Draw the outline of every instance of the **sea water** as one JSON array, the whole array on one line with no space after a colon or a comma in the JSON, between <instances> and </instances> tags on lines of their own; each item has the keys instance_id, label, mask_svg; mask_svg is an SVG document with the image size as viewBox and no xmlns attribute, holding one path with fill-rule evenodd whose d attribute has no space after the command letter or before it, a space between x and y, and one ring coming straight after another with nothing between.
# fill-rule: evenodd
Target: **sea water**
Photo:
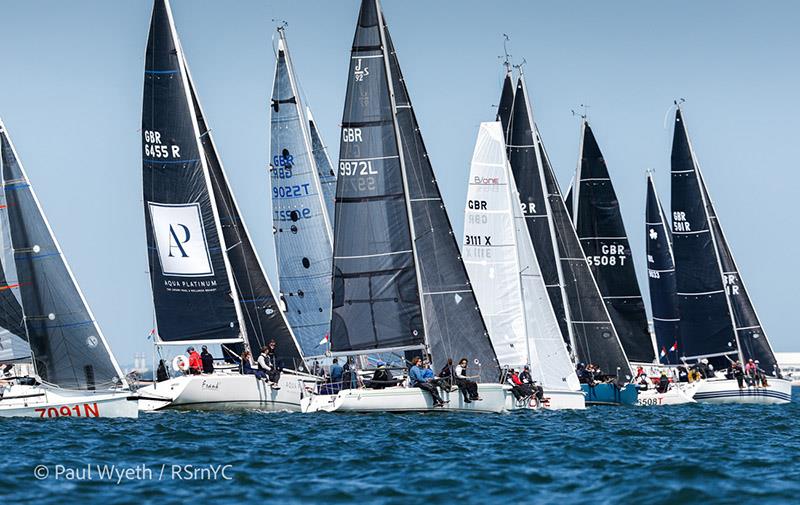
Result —
<instances>
[{"instance_id":1,"label":"sea water","mask_svg":"<svg viewBox=\"0 0 800 505\"><path fill-rule=\"evenodd\" d=\"M780 406L694 405L664 407L592 407L585 411L523 412L501 415L448 413L349 415L340 414L168 412L142 414L139 420L40 419L0 419L0 503L195 503L283 503L434 504L438 503L617 504L741 503L742 498L755 503L800 503L800 394L795 388L793 404Z\"/></svg>"}]
</instances>

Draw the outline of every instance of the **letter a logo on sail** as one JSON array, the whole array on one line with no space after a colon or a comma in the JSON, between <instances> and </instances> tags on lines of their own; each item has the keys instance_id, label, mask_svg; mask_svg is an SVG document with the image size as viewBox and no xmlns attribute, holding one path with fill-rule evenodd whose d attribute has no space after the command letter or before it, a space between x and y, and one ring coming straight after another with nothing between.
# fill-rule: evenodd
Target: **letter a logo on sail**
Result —
<instances>
[{"instance_id":1,"label":"letter a logo on sail","mask_svg":"<svg viewBox=\"0 0 800 505\"><path fill-rule=\"evenodd\" d=\"M199 203L172 205L160 204L148 202L152 229L161 266L163 275L170 276L192 277L213 275L213 271Z\"/></svg>"}]
</instances>

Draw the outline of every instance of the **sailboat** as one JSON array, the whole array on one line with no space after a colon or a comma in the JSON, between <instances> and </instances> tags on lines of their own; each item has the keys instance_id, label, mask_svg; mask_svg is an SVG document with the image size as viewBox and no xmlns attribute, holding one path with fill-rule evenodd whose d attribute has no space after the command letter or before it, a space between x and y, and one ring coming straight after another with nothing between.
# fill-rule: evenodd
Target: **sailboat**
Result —
<instances>
[{"instance_id":1,"label":"sailboat","mask_svg":"<svg viewBox=\"0 0 800 505\"><path fill-rule=\"evenodd\" d=\"M270 339L276 340L276 364L284 369L276 388L252 375L241 374L236 366L218 364L213 374L178 376L139 390L148 400L140 402L143 409L232 409L299 410L305 382L317 380L306 374L302 354L265 274L231 190L204 114L201 108L167 0L155 0L146 54L142 130L145 222L156 326L155 341L158 346L220 344L228 361L244 350L250 350L255 358Z\"/></svg>"},{"instance_id":2,"label":"sailboat","mask_svg":"<svg viewBox=\"0 0 800 505\"><path fill-rule=\"evenodd\" d=\"M333 308L330 339L331 355L358 355L396 352L431 357L434 369L442 368L448 359L467 358L477 372L479 393L483 400L465 404L458 392L442 391L443 398L450 401L441 410L503 412L511 388L498 383L501 371L461 257L424 144L393 45L378 0L363 0L353 41L343 119L335 210L333 276ZM430 395L417 388L396 386L383 389L347 389L334 394L308 397L306 411L423 411L435 409Z\"/></svg>"},{"instance_id":3,"label":"sailboat","mask_svg":"<svg viewBox=\"0 0 800 505\"><path fill-rule=\"evenodd\" d=\"M633 258L618 199L605 160L592 129L586 117L582 117L581 130L580 152L574 184L574 193L570 191L568 202L573 205L571 212L574 225L593 275L627 356L631 363L652 367L656 364L654 344L648 325L644 303L637 280ZM647 406L655 406L691 403L694 387L675 384L662 394L652 387L639 391L637 404Z\"/></svg>"},{"instance_id":4,"label":"sailboat","mask_svg":"<svg viewBox=\"0 0 800 505\"><path fill-rule=\"evenodd\" d=\"M0 121L0 145L3 181L0 208L0 224L3 238L2 281L0 288L0 303L3 307L1 325L8 334L29 345L33 377L6 376L0 379L0 417L127 417L134 418L138 416L137 398L131 391L65 259L2 121ZM22 359L18 352L26 347L17 342L14 358Z\"/></svg>"},{"instance_id":5,"label":"sailboat","mask_svg":"<svg viewBox=\"0 0 800 505\"><path fill-rule=\"evenodd\" d=\"M524 75L521 71L517 82L508 135L508 157L540 268L564 340L576 362L597 365L608 376L616 379L613 383L581 384L587 395L586 404L635 404L637 395L635 387L626 383L630 380L630 365L594 278L574 228L535 122L527 95Z\"/></svg>"},{"instance_id":6,"label":"sailboat","mask_svg":"<svg viewBox=\"0 0 800 505\"><path fill-rule=\"evenodd\" d=\"M519 196L506 153L505 136L501 121L481 123L471 165L464 225L464 260L500 363L519 369L528 364L534 380L545 389L542 407L550 409L585 409L585 399L561 334L547 291L519 202ZM527 406L539 406L529 401ZM509 409L519 406L515 403Z\"/></svg>"},{"instance_id":7,"label":"sailboat","mask_svg":"<svg viewBox=\"0 0 800 505\"><path fill-rule=\"evenodd\" d=\"M331 297L333 192L335 188L335 176L319 133L308 109L304 107L298 88L296 75L286 40L285 27L279 27L276 67L271 104L271 163L270 170L272 190L273 227L280 285L281 299L286 304L286 316L305 356L321 354L320 348L329 332L331 309Z\"/></svg>"},{"instance_id":8,"label":"sailboat","mask_svg":"<svg viewBox=\"0 0 800 505\"><path fill-rule=\"evenodd\" d=\"M676 106L671 162L672 188L672 230L676 275L676 291L680 333L683 349L681 360L688 363L706 360L718 371L716 376L703 381L694 397L699 403L791 403L791 383L781 377L776 359L749 295L724 234L691 143L680 105ZM766 380L746 381L741 388L736 380L721 377L719 371L730 368L735 359L743 363L751 359L758 361Z\"/></svg>"}]
</instances>

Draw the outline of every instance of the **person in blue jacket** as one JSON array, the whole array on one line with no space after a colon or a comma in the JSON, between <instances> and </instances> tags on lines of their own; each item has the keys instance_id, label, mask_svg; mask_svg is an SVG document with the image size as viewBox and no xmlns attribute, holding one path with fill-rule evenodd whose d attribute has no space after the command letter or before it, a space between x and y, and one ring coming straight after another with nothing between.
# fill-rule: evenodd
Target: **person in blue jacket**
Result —
<instances>
[{"instance_id":1,"label":"person in blue jacket","mask_svg":"<svg viewBox=\"0 0 800 505\"><path fill-rule=\"evenodd\" d=\"M413 365L409 372L409 382L410 386L419 388L430 394L434 402L434 407L441 407L446 403L439 394L437 388L432 382L434 380L432 371L427 378L426 369L421 364L421 357L415 357L411 360Z\"/></svg>"},{"instance_id":2,"label":"person in blue jacket","mask_svg":"<svg viewBox=\"0 0 800 505\"><path fill-rule=\"evenodd\" d=\"M330 380L332 388L333 393L337 393L341 390L343 375L344 371L342 366L338 362L338 358L334 358L333 363L330 368Z\"/></svg>"}]
</instances>

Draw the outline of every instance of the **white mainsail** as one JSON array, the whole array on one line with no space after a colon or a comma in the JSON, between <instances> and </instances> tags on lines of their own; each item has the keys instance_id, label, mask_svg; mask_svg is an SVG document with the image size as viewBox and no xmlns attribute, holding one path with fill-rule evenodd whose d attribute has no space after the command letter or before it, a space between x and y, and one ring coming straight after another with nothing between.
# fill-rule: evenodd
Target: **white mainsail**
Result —
<instances>
[{"instance_id":1,"label":"white mainsail","mask_svg":"<svg viewBox=\"0 0 800 505\"><path fill-rule=\"evenodd\" d=\"M557 320L551 306L520 205L520 200L506 154L506 147L501 124L497 122L486 122L481 124L472 160L464 229L464 251L465 263L500 363L516 367L530 363L533 377L547 389L580 390L579 384L562 338Z\"/></svg>"}]
</instances>

